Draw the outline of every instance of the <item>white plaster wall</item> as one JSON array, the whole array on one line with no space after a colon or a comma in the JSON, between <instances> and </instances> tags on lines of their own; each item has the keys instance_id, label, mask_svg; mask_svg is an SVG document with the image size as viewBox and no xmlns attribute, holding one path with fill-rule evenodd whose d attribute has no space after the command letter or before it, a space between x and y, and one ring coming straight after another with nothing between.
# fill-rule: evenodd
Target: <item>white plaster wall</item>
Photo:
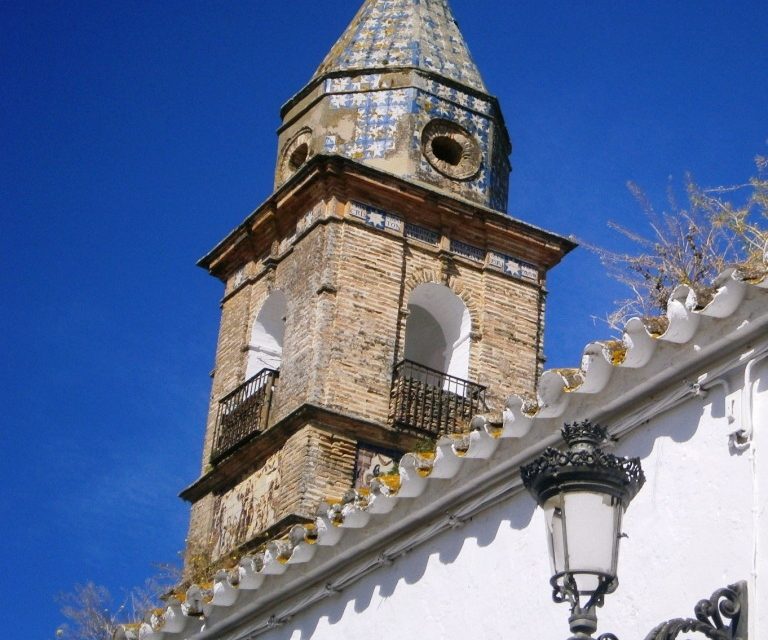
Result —
<instances>
[{"instance_id":1,"label":"white plaster wall","mask_svg":"<svg viewBox=\"0 0 768 640\"><path fill-rule=\"evenodd\" d=\"M762 360L760 366L755 369L755 384L752 390L753 404L753 425L754 429L751 453L754 472L753 521L753 547L755 572L750 587L755 593L755 598L750 598L750 639L768 637L768 454L765 449L768 445L768 361Z\"/></svg>"},{"instance_id":2,"label":"white plaster wall","mask_svg":"<svg viewBox=\"0 0 768 640\"><path fill-rule=\"evenodd\" d=\"M627 511L624 529L630 537L624 541L619 565L621 585L617 593L607 598L606 605L599 615L602 630L620 630L619 637L642 637L656 624L672 617L693 617L693 607L700 598L707 597L716 589L739 580L749 580L753 571L752 551L754 536L752 512L753 492L752 447L738 453L729 444L729 434L739 427L738 423L729 424L726 413L729 401L739 402L742 370L729 378L732 391L726 399L722 387L715 387L704 400L693 397L678 407L659 416L627 438L616 451L622 455L640 455L647 478L646 485ZM752 588L749 601L754 602L757 596Z\"/></svg>"},{"instance_id":3,"label":"white plaster wall","mask_svg":"<svg viewBox=\"0 0 768 640\"><path fill-rule=\"evenodd\" d=\"M620 586L599 612L599 633L612 631L622 640L641 639L656 624L672 617L692 617L695 603L718 588L742 579L750 580L750 638L768 637L764 583L768 564L765 540L768 535L768 474L759 456L768 414L768 360L753 371L756 438L743 453L729 448L729 433L740 427L744 368L733 371L728 379L732 393L725 399L723 386L713 388L705 399L694 396L625 437L616 451L620 455L640 456L648 481L628 510L623 527L629 537L623 540L619 563ZM450 640L516 638L562 639L568 637L568 606L550 601L549 568L541 513L527 494L521 494L485 512L460 528L446 533L301 614L285 626L262 636L271 640L336 640L348 638L413 638ZM737 422L729 424L726 413L732 399Z\"/></svg>"}]
</instances>

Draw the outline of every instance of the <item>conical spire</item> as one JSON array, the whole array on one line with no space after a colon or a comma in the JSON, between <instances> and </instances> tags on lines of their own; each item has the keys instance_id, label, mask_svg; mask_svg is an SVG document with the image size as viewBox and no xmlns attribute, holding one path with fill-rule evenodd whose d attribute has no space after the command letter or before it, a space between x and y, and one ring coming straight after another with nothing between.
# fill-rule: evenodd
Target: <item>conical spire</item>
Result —
<instances>
[{"instance_id":1,"label":"conical spire","mask_svg":"<svg viewBox=\"0 0 768 640\"><path fill-rule=\"evenodd\" d=\"M446 0L367 0L319 67L312 79L338 71L398 68L415 68L434 73L485 93L486 88Z\"/></svg>"},{"instance_id":2,"label":"conical spire","mask_svg":"<svg viewBox=\"0 0 768 640\"><path fill-rule=\"evenodd\" d=\"M283 184L316 154L339 155L387 173L503 212L507 206L510 143L497 100L490 96L465 43L446 0L367 0L307 85L280 110L283 124L279 131L275 186Z\"/></svg>"}]
</instances>

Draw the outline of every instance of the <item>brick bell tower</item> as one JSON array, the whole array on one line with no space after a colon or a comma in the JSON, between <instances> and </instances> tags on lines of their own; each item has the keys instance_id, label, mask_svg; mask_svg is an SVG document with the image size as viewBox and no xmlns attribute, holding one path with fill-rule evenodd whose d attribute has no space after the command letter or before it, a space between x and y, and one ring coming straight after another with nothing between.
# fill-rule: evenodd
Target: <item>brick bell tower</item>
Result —
<instances>
[{"instance_id":1,"label":"brick bell tower","mask_svg":"<svg viewBox=\"0 0 768 640\"><path fill-rule=\"evenodd\" d=\"M338 498L364 478L375 461L442 437L466 432L473 414L500 410L507 394L532 392L542 363L542 336L546 273L574 246L571 242L506 215L510 143L497 100L489 95L445 0L367 0L306 86L281 108L274 193L198 263L225 284L201 477L180 494L192 504L187 563L201 550L216 564L314 516L322 500Z\"/></svg>"}]
</instances>

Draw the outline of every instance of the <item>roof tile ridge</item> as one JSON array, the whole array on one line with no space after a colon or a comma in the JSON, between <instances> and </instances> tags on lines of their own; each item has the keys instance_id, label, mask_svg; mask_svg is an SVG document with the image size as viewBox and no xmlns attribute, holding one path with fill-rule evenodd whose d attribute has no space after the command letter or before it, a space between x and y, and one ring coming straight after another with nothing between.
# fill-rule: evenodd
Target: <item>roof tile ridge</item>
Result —
<instances>
[{"instance_id":1,"label":"roof tile ridge","mask_svg":"<svg viewBox=\"0 0 768 640\"><path fill-rule=\"evenodd\" d=\"M314 524L294 526L286 537L268 541L259 551L244 555L233 570L216 572L211 585L192 584L184 593L175 593L168 599L164 610L155 610L140 624L120 625L114 635L114 640L173 640L192 637L201 630L206 619L217 619L246 592L268 586L268 577L285 573L291 565L311 562L318 547L339 545L346 529L362 529L370 524L371 516L388 514L400 499L416 499L421 496L430 480L453 478L459 471L464 459L488 459L493 455L501 438L521 438L527 435L538 421L562 416L573 396L579 394L597 394L604 390L615 372L624 368L638 369L648 364L660 342L684 346L695 336L701 317L724 319L736 313L748 290L768 290L768 269L760 274L737 265L722 272L715 280L704 302L688 285L678 285L669 297L665 316L629 319L620 338L591 342L584 349L579 368L551 369L542 373L534 398L517 395L510 396L501 412L478 415L471 420L468 432L438 438L433 452L415 451L404 454L400 459L395 479L375 478L369 486L349 490L340 502L322 504Z\"/></svg>"},{"instance_id":2,"label":"roof tile ridge","mask_svg":"<svg viewBox=\"0 0 768 640\"><path fill-rule=\"evenodd\" d=\"M667 302L666 314L662 316L633 317L626 322L620 337L588 343L584 350L579 368L545 370L540 379L536 391L536 399L514 395L509 398L504 409L501 428L504 435L508 432L518 437L528 433L537 419L559 417L563 415L573 394L595 394L604 390L615 370L624 368L637 369L647 366L654 354L658 344L663 342L684 345L690 342L696 334L702 317L725 319L736 312L750 287L757 289L768 289L768 272L755 280L753 272L746 273L739 267L732 267L719 274L704 299L690 286L680 284L673 290Z\"/></svg>"}]
</instances>

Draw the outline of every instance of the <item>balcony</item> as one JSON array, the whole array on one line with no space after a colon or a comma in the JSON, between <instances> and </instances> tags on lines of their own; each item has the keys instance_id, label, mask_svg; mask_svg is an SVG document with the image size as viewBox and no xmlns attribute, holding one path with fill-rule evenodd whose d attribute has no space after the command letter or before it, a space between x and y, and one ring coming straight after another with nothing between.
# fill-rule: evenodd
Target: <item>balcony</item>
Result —
<instances>
[{"instance_id":1,"label":"balcony","mask_svg":"<svg viewBox=\"0 0 768 640\"><path fill-rule=\"evenodd\" d=\"M263 431L267 427L274 386L280 371L265 368L220 400L218 410L210 463L216 463L243 441Z\"/></svg>"},{"instance_id":2,"label":"balcony","mask_svg":"<svg viewBox=\"0 0 768 640\"><path fill-rule=\"evenodd\" d=\"M485 410L485 387L438 371L404 359L394 369L390 403L391 422L396 427L411 430L432 437L464 432L468 430L469 422L473 416Z\"/></svg>"}]
</instances>

